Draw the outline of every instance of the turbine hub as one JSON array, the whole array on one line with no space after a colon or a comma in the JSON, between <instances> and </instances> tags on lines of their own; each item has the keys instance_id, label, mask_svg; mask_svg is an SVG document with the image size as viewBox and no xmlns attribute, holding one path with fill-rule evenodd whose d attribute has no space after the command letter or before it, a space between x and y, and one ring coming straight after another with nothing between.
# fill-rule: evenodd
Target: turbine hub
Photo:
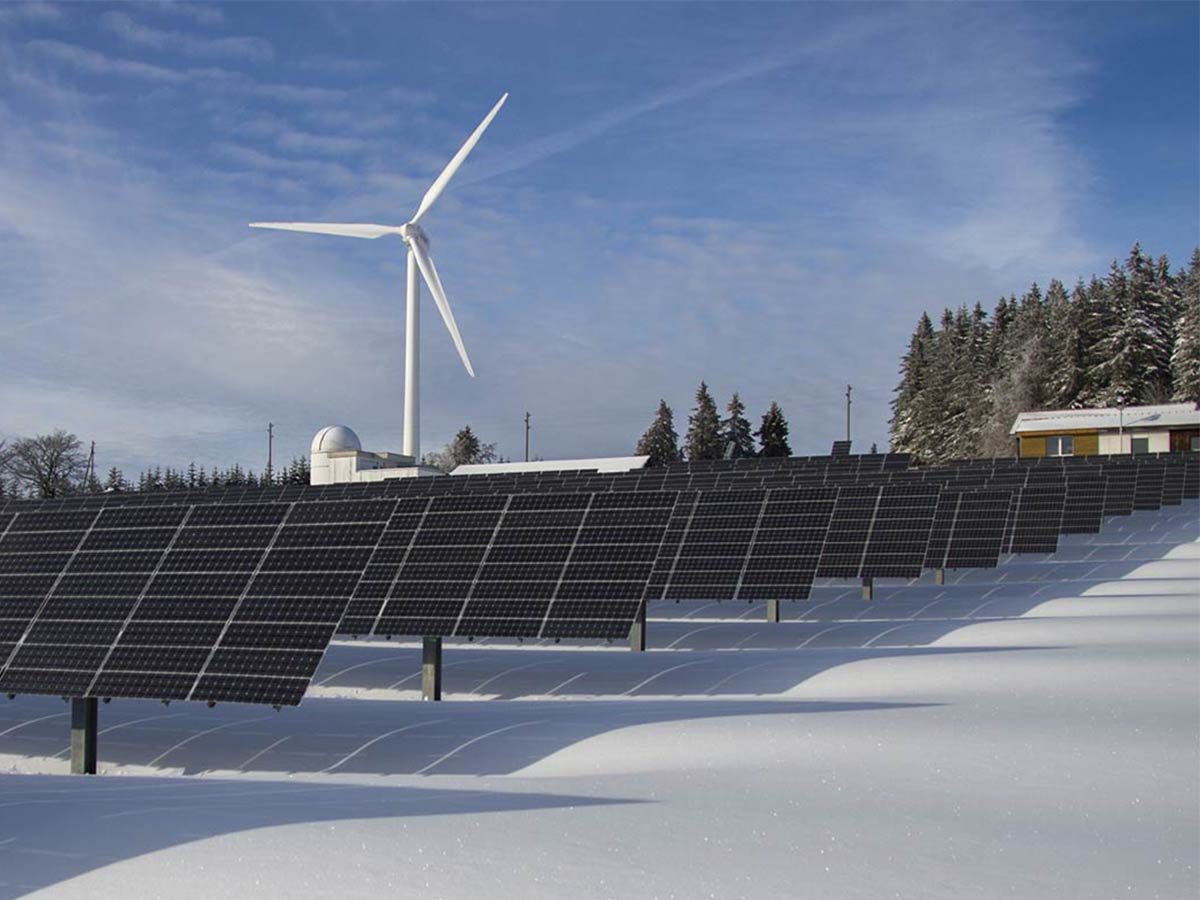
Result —
<instances>
[{"instance_id":1,"label":"turbine hub","mask_svg":"<svg viewBox=\"0 0 1200 900\"><path fill-rule=\"evenodd\" d=\"M421 227L417 224L411 222L401 226L400 232L401 236L406 243L416 241L427 247L429 246L429 240L427 235Z\"/></svg>"}]
</instances>

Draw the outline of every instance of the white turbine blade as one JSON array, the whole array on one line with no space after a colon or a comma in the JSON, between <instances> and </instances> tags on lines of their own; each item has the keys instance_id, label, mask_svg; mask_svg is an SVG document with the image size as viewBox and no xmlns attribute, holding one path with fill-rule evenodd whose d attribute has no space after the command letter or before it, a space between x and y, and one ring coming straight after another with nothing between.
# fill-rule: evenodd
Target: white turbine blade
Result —
<instances>
[{"instance_id":1,"label":"white turbine blade","mask_svg":"<svg viewBox=\"0 0 1200 900\"><path fill-rule=\"evenodd\" d=\"M475 372L470 361L436 269L426 247L417 239L409 244L425 281L429 288L466 369L471 376L475 378Z\"/></svg>"},{"instance_id":2,"label":"white turbine blade","mask_svg":"<svg viewBox=\"0 0 1200 900\"><path fill-rule=\"evenodd\" d=\"M416 224L436 201L505 102L509 94L505 93L462 146L428 190L411 222Z\"/></svg>"},{"instance_id":3,"label":"white turbine blade","mask_svg":"<svg viewBox=\"0 0 1200 900\"><path fill-rule=\"evenodd\" d=\"M344 224L287 222L249 222L250 227L324 234L369 239L375 239L388 234L400 234L400 227L374 224Z\"/></svg>"}]
</instances>

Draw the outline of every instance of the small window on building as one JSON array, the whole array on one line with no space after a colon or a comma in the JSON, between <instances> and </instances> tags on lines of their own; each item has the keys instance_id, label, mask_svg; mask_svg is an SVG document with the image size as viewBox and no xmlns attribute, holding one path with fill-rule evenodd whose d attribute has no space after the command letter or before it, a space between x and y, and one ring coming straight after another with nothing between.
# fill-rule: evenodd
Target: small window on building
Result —
<instances>
[{"instance_id":1,"label":"small window on building","mask_svg":"<svg viewBox=\"0 0 1200 900\"><path fill-rule=\"evenodd\" d=\"M1053 436L1046 439L1046 456L1073 456L1073 436Z\"/></svg>"},{"instance_id":2,"label":"small window on building","mask_svg":"<svg viewBox=\"0 0 1200 900\"><path fill-rule=\"evenodd\" d=\"M1190 451L1195 452L1200 451L1200 437L1196 436L1192 436L1190 439Z\"/></svg>"},{"instance_id":3,"label":"small window on building","mask_svg":"<svg viewBox=\"0 0 1200 900\"><path fill-rule=\"evenodd\" d=\"M1136 437L1131 439L1131 454L1145 454L1149 453L1149 437Z\"/></svg>"}]
</instances>

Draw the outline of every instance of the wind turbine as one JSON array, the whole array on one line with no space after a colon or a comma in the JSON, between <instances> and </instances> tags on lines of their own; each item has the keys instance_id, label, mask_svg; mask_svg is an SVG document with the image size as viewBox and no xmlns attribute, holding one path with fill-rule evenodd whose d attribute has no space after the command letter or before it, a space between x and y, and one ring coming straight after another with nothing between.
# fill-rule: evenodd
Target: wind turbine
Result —
<instances>
[{"instance_id":1,"label":"wind turbine","mask_svg":"<svg viewBox=\"0 0 1200 900\"><path fill-rule=\"evenodd\" d=\"M469 137L426 192L412 218L403 225L309 223L293 222L253 222L250 227L275 229L371 239L393 234L400 236L407 246L406 347L403 454L419 459L419 314L420 278L425 281L468 373L474 378L474 372L436 268L429 252L429 239L419 223L445 189L508 98L506 92Z\"/></svg>"}]
</instances>

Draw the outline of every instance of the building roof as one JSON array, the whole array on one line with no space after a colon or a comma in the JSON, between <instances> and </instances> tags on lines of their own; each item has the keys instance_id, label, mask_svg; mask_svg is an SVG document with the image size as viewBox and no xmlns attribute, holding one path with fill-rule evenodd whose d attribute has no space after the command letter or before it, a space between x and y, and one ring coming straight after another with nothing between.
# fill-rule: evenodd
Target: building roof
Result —
<instances>
[{"instance_id":1,"label":"building roof","mask_svg":"<svg viewBox=\"0 0 1200 900\"><path fill-rule=\"evenodd\" d=\"M466 464L457 466L451 474L455 476L464 475L592 470L605 473L624 472L643 468L650 457L639 456L562 460L542 460L526 462L517 462Z\"/></svg>"},{"instance_id":2,"label":"building roof","mask_svg":"<svg viewBox=\"0 0 1200 900\"><path fill-rule=\"evenodd\" d=\"M1176 403L1148 406L1129 406L1121 410L1117 408L1048 410L1019 413L1009 433L1018 434L1029 432L1080 430L1093 429L1101 430L1134 429L1200 426L1200 409L1196 403Z\"/></svg>"}]
</instances>

